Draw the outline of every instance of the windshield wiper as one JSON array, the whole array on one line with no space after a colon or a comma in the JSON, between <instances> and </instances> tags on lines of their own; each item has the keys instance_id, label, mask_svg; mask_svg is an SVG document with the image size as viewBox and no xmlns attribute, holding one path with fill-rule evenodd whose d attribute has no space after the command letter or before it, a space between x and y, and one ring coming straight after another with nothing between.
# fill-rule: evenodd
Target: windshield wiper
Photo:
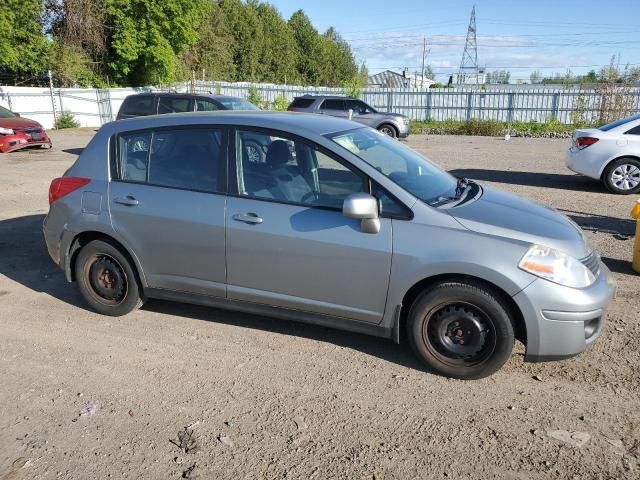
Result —
<instances>
[{"instance_id":1,"label":"windshield wiper","mask_svg":"<svg viewBox=\"0 0 640 480\"><path fill-rule=\"evenodd\" d=\"M469 185L472 182L468 179L463 177L459 177L457 181L457 184L455 192L455 198L460 198L466 190Z\"/></svg>"},{"instance_id":2,"label":"windshield wiper","mask_svg":"<svg viewBox=\"0 0 640 480\"><path fill-rule=\"evenodd\" d=\"M432 206L437 207L450 203L460 201L462 197L473 182L473 181L466 178L458 178L456 188L453 196L441 196L432 200L426 203Z\"/></svg>"}]
</instances>

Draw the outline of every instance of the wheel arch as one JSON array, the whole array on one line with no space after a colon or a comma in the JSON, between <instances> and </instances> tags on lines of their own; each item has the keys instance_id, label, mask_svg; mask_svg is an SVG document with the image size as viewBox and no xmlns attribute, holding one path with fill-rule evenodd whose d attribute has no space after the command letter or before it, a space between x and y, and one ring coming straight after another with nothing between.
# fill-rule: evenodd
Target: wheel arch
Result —
<instances>
[{"instance_id":1,"label":"wheel arch","mask_svg":"<svg viewBox=\"0 0 640 480\"><path fill-rule=\"evenodd\" d=\"M610 159L603 163L603 165L600 170L600 180L604 182L604 178L605 172L611 163L624 158L631 158L636 160L640 162L640 156L636 154L624 154L622 155L618 155L614 157L610 158Z\"/></svg>"},{"instance_id":2,"label":"wheel arch","mask_svg":"<svg viewBox=\"0 0 640 480\"><path fill-rule=\"evenodd\" d=\"M434 285L447 281L470 281L483 286L494 292L505 304L509 308L509 312L513 320L516 339L526 346L527 342L527 332L525 320L521 310L511 296L505 291L497 285L484 279L472 275L460 274L439 274L422 279L411 286L407 291L403 297L398 321L397 332L401 340L405 334L406 328L406 324L411 307L420 294Z\"/></svg>"},{"instance_id":3,"label":"wheel arch","mask_svg":"<svg viewBox=\"0 0 640 480\"><path fill-rule=\"evenodd\" d=\"M137 257L120 241L113 236L101 231L83 231L75 236L70 243L69 249L66 255L65 266L66 273L68 280L75 281L75 264L78 254L83 246L94 240L99 240L107 242L120 251L131 264L140 287L147 287L146 281L142 267Z\"/></svg>"}]
</instances>

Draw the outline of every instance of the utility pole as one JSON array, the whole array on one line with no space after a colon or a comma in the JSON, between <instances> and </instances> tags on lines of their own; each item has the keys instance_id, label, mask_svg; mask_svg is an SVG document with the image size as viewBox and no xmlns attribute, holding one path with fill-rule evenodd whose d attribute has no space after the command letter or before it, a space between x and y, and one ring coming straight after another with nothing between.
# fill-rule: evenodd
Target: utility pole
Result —
<instances>
[{"instance_id":1,"label":"utility pole","mask_svg":"<svg viewBox=\"0 0 640 480\"><path fill-rule=\"evenodd\" d=\"M57 118L56 107L54 97L53 87L52 74L50 70L48 72L50 95L52 106L54 121L54 127L57 123Z\"/></svg>"},{"instance_id":2,"label":"utility pole","mask_svg":"<svg viewBox=\"0 0 640 480\"><path fill-rule=\"evenodd\" d=\"M423 46L422 63L421 88L425 87L424 86L425 63L426 51L426 36L424 36L423 39Z\"/></svg>"},{"instance_id":3,"label":"utility pole","mask_svg":"<svg viewBox=\"0 0 640 480\"><path fill-rule=\"evenodd\" d=\"M479 72L478 68L477 51L476 24L475 5L474 5L471 12L470 22L468 28L466 40L458 76L458 84L464 84L468 71L475 76L475 83L478 84L479 78L478 80Z\"/></svg>"}]
</instances>

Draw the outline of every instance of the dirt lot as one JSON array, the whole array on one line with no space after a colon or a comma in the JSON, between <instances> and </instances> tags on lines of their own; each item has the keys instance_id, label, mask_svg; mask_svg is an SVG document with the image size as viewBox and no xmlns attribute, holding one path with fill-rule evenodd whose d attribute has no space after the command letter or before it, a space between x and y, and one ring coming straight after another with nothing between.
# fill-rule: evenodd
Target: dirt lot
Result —
<instances>
[{"instance_id":1,"label":"dirt lot","mask_svg":"<svg viewBox=\"0 0 640 480\"><path fill-rule=\"evenodd\" d=\"M0 479L45 478L293 478L297 479L532 478L638 478L640 469L639 278L629 269L634 223L627 218L635 198L609 195L596 182L570 174L562 164L567 141L413 136L408 143L453 171L533 198L566 212L583 227L615 275L620 288L601 339L584 355L558 363L524 364L520 345L504 369L492 377L475 383L450 380L424 373L407 348L381 339L237 313L157 301L124 318L105 318L85 310L78 291L48 259L40 229L46 211L49 180L65 171L92 135L92 130L53 132L54 150L3 155L0 162ZM581 448L549 436L549 430L586 432L591 438ZM97 405L93 416L78 415L88 401ZM180 433L187 426L191 441ZM573 442L588 438L577 433Z\"/></svg>"}]
</instances>

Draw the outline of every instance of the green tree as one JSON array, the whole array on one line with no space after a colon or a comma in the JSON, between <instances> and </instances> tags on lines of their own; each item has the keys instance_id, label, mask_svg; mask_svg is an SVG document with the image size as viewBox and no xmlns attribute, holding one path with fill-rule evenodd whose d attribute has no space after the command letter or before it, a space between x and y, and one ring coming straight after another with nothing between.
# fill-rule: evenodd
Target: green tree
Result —
<instances>
[{"instance_id":1,"label":"green tree","mask_svg":"<svg viewBox=\"0 0 640 480\"><path fill-rule=\"evenodd\" d=\"M262 26L257 11L257 4L254 0L246 4L239 0L221 0L219 4L224 13L229 30L233 34L234 42L232 51L235 67L235 73L234 80L243 81L257 81L259 77L264 38Z\"/></svg>"},{"instance_id":2,"label":"green tree","mask_svg":"<svg viewBox=\"0 0 640 480\"><path fill-rule=\"evenodd\" d=\"M109 47L109 69L118 81L138 85L173 82L176 78L176 55L197 42L197 29L202 18L201 13L207 9L208 4L206 0L106 0L106 11L110 29Z\"/></svg>"},{"instance_id":3,"label":"green tree","mask_svg":"<svg viewBox=\"0 0 640 480\"><path fill-rule=\"evenodd\" d=\"M276 83L296 83L299 79L296 67L298 62L299 52L292 29L273 6L262 2L256 8L262 27L263 38L261 60L258 70L258 77L260 81Z\"/></svg>"},{"instance_id":4,"label":"green tree","mask_svg":"<svg viewBox=\"0 0 640 480\"><path fill-rule=\"evenodd\" d=\"M321 57L322 47L327 45L321 40L318 32L313 26L310 20L302 10L298 10L292 14L288 22L293 31L294 37L300 52L297 63L297 70L303 83L317 85L321 83L323 66L318 64Z\"/></svg>"},{"instance_id":5,"label":"green tree","mask_svg":"<svg viewBox=\"0 0 640 480\"><path fill-rule=\"evenodd\" d=\"M199 79L204 69L205 79L225 80L229 81L233 79L236 71L233 54L234 39L226 23L226 17L219 5L211 3L204 14L204 18L198 30L198 38L197 42L182 52L178 58L178 79L183 80L192 78L192 71L196 72Z\"/></svg>"},{"instance_id":6,"label":"green tree","mask_svg":"<svg viewBox=\"0 0 640 480\"><path fill-rule=\"evenodd\" d=\"M3 0L0 10L0 69L24 79L43 73L47 68L48 52L52 44L44 34L43 23L43 0Z\"/></svg>"}]
</instances>

